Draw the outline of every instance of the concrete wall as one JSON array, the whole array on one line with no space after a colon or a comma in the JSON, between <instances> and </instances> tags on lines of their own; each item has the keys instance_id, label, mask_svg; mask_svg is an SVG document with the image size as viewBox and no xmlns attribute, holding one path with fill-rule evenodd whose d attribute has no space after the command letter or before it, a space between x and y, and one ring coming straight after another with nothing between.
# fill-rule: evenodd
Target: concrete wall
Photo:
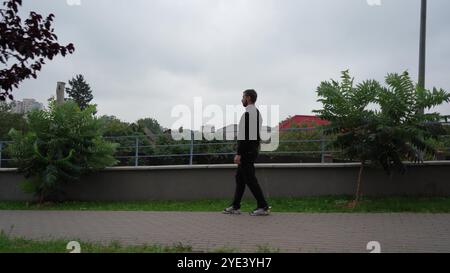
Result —
<instances>
[{"instance_id":1,"label":"concrete wall","mask_svg":"<svg viewBox=\"0 0 450 273\"><path fill-rule=\"evenodd\" d=\"M199 166L165 166L143 167L114 167L84 178L79 182L66 185L64 199L68 200L91 201L165 200L178 200L212 198L232 198L234 190L234 175L237 167L233 165L203 165ZM257 164L257 177L267 197L289 197L335 195L354 195L359 167L358 163L305 164ZM362 189L365 196L450 196L450 161L434 161L419 166L408 164L408 169L405 175L394 173L390 178L380 169L365 169L363 176L363 182ZM32 200L31 196L21 192L17 184L24 178L14 169L0 169L0 201L11 200ZM247 188L246 196L251 197L250 193Z\"/></svg>"}]
</instances>

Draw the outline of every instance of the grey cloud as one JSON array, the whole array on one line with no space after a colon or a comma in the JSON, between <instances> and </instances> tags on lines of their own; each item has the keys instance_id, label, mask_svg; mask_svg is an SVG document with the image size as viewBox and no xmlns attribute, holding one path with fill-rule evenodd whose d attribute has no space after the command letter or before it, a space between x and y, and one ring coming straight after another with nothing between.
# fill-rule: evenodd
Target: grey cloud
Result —
<instances>
[{"instance_id":1,"label":"grey cloud","mask_svg":"<svg viewBox=\"0 0 450 273\"><path fill-rule=\"evenodd\" d=\"M114 115L128 121L150 116L156 118L166 127L171 126L170 110L176 104L192 105L194 96L202 96L205 103L222 105L239 103L242 89L255 88L261 93L260 104L280 104L281 118L296 114L309 114L318 107L315 90L321 81L339 77L339 71L349 68L358 81L371 77L382 81L387 72L400 72L408 68L414 78L417 74L419 22L419 1L403 0L382 0L382 7L369 7L364 0L154 0L82 0L82 7L66 6L65 1L42 0L37 1L25 1L24 9L56 14L56 30L62 43L73 42L77 49L76 54L50 62L36 80L26 81L15 94L17 98L34 97L44 102L53 92L57 81L66 81L77 73L83 73L94 89L95 103L99 104L99 113ZM449 0L429 0L427 87L438 86L450 91L449 65L450 49L450 20L446 14L450 7ZM450 114L450 105L437 108L444 114Z\"/></svg>"}]
</instances>

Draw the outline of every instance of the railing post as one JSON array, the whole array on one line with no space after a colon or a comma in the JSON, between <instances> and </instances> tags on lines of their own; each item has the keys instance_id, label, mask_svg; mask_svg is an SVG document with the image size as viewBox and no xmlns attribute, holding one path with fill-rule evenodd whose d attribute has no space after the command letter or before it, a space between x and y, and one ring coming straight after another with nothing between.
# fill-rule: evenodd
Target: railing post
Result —
<instances>
[{"instance_id":1,"label":"railing post","mask_svg":"<svg viewBox=\"0 0 450 273\"><path fill-rule=\"evenodd\" d=\"M192 130L191 131L191 136L190 151L190 156L189 165L193 165L193 156L194 140L194 134Z\"/></svg>"},{"instance_id":2,"label":"railing post","mask_svg":"<svg viewBox=\"0 0 450 273\"><path fill-rule=\"evenodd\" d=\"M323 153L325 153L324 149L325 151L324 135L323 129L320 129L321 133L321 163L325 163L325 154Z\"/></svg>"},{"instance_id":3,"label":"railing post","mask_svg":"<svg viewBox=\"0 0 450 273\"><path fill-rule=\"evenodd\" d=\"M2 156L3 142L0 141L0 168L2 168Z\"/></svg>"},{"instance_id":4,"label":"railing post","mask_svg":"<svg viewBox=\"0 0 450 273\"><path fill-rule=\"evenodd\" d=\"M139 164L139 138L140 137L136 136L135 143L135 166L136 168Z\"/></svg>"}]
</instances>

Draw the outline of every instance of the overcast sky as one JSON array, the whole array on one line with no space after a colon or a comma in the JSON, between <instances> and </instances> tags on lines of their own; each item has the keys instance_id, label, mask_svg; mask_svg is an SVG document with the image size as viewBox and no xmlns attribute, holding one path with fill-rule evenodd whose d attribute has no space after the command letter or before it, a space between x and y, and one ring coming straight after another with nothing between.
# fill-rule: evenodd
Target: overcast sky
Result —
<instances>
[{"instance_id":1,"label":"overcast sky","mask_svg":"<svg viewBox=\"0 0 450 273\"><path fill-rule=\"evenodd\" d=\"M36 11L44 15L55 13L55 30L61 44L74 43L76 50L74 54L47 62L37 80L26 80L14 94L16 99L33 98L46 104L48 98L54 94L57 81L67 81L77 74L83 74L93 90L94 103L98 104L99 114L114 115L129 122L145 117L155 118L165 127L170 127L176 119L171 117L171 110L175 105L182 104L193 107L194 97L202 97L204 105L215 104L220 106L240 104L243 89L254 88L259 92L259 105L280 105L280 118L298 114L310 115L313 109L318 109L316 90L321 81L338 78L342 70L349 69L358 82L372 77L382 82L386 73L408 70L417 81L418 59L420 0L381 0L381 6L369 6L366 0L126 0L82 0L79 6L68 5L72 0L24 0L22 12ZM429 0L428 16L427 87L437 86L450 92L450 0ZM432 110L450 115L450 104Z\"/></svg>"}]
</instances>

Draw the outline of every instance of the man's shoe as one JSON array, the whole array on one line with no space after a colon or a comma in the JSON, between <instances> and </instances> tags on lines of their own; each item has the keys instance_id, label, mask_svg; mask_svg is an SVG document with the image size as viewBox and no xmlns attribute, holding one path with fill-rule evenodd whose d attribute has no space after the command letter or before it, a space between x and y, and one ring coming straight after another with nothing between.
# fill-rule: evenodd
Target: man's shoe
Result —
<instances>
[{"instance_id":1,"label":"man's shoe","mask_svg":"<svg viewBox=\"0 0 450 273\"><path fill-rule=\"evenodd\" d=\"M242 213L241 212L240 209L237 209L232 206L229 207L224 209L223 212L225 214L230 214L234 215L234 214L238 215Z\"/></svg>"},{"instance_id":2,"label":"man's shoe","mask_svg":"<svg viewBox=\"0 0 450 273\"><path fill-rule=\"evenodd\" d=\"M271 211L272 208L269 206L265 208L258 208L254 210L251 212L250 213L251 216L266 216L270 215Z\"/></svg>"}]
</instances>

